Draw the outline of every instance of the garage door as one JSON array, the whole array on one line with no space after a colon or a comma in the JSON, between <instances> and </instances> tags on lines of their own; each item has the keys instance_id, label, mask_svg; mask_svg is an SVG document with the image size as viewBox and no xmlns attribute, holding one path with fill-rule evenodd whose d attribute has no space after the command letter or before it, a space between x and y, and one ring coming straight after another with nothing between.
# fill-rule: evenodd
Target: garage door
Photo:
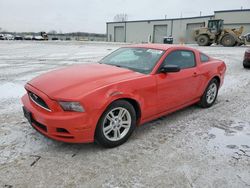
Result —
<instances>
[{"instance_id":1,"label":"garage door","mask_svg":"<svg viewBox=\"0 0 250 188\"><path fill-rule=\"evenodd\" d=\"M186 29L186 42L189 43L196 43L194 39L194 38L193 34L195 30L201 27L205 27L205 22L202 22L198 23L191 23L187 24Z\"/></svg>"},{"instance_id":2,"label":"garage door","mask_svg":"<svg viewBox=\"0 0 250 188\"><path fill-rule=\"evenodd\" d=\"M167 25L154 25L154 35L153 42L156 43L163 43L164 36L165 37L167 37Z\"/></svg>"},{"instance_id":3,"label":"garage door","mask_svg":"<svg viewBox=\"0 0 250 188\"><path fill-rule=\"evenodd\" d=\"M244 26L243 35L247 33L250 33L250 24L224 24L224 28L227 29L225 28L231 29L235 28L238 29L242 26Z\"/></svg>"},{"instance_id":4,"label":"garage door","mask_svg":"<svg viewBox=\"0 0 250 188\"><path fill-rule=\"evenodd\" d=\"M114 35L115 42L125 42L125 30L123 26L118 26L120 27L116 27L114 28L115 32L115 37Z\"/></svg>"}]
</instances>

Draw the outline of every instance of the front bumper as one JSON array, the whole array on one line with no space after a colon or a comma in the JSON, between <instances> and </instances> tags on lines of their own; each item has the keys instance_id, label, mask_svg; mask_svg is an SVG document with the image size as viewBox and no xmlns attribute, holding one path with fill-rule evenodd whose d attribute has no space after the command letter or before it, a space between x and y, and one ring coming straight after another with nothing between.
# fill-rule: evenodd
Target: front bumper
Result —
<instances>
[{"instance_id":1,"label":"front bumper","mask_svg":"<svg viewBox=\"0 0 250 188\"><path fill-rule=\"evenodd\" d=\"M24 106L24 112L25 116L29 121L32 126L33 127L42 134L52 139L64 142L73 143L86 143L93 142L94 140L95 125L94 118L89 118L92 117L85 113L69 112L65 112L62 110L57 110L49 112L41 108L31 101L27 93L22 98L22 102ZM45 94L38 93L40 91L34 91L36 88L32 88L34 92L40 96ZM51 110L59 107L52 106ZM49 101L50 106L54 102ZM45 99L46 102L52 99Z\"/></svg>"}]
</instances>

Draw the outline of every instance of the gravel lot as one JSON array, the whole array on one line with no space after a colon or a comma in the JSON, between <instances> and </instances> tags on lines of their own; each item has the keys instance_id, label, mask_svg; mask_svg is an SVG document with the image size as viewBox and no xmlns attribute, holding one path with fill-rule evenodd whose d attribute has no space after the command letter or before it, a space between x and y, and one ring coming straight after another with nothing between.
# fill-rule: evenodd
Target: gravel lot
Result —
<instances>
[{"instance_id":1,"label":"gravel lot","mask_svg":"<svg viewBox=\"0 0 250 188\"><path fill-rule=\"evenodd\" d=\"M146 124L138 128L126 144L114 149L104 149L94 144L68 144L55 141L46 138L31 128L22 114L20 98L24 93L23 85L32 78L47 71L75 64L96 61L120 46L116 44L76 42L28 42L0 41L0 158L0 186L5 187L113 187L218 187L250 187L250 70L243 69L242 60L246 47L225 48L221 47L195 47L214 57L224 60L228 67L224 85L220 91L216 104L211 109L202 109L194 105L185 109Z\"/></svg>"}]
</instances>

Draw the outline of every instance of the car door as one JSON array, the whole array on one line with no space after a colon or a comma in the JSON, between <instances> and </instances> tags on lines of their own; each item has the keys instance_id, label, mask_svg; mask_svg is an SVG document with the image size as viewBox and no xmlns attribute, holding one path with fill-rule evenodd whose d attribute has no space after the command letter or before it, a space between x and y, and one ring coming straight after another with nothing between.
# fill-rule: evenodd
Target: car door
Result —
<instances>
[{"instance_id":1,"label":"car door","mask_svg":"<svg viewBox=\"0 0 250 188\"><path fill-rule=\"evenodd\" d=\"M194 51L188 50L175 50L170 52L162 63L161 67L167 64L170 65L176 65L181 68L180 72L172 73L160 73L156 74L157 85L158 97L157 95L158 107L158 114L176 108L180 107L185 104L193 100L198 97L197 91L200 85L200 77L197 69L197 65Z\"/></svg>"}]
</instances>

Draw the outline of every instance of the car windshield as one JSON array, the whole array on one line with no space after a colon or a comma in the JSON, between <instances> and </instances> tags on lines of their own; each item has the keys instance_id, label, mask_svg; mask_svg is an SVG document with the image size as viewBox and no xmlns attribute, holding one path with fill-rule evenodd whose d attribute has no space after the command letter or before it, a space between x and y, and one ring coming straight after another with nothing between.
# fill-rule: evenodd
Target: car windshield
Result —
<instances>
[{"instance_id":1,"label":"car windshield","mask_svg":"<svg viewBox=\"0 0 250 188\"><path fill-rule=\"evenodd\" d=\"M147 74L151 72L158 61L164 53L164 51L160 50L145 48L121 48L107 56L103 58L99 63L111 65L124 68L130 69L134 71L142 73Z\"/></svg>"}]
</instances>

